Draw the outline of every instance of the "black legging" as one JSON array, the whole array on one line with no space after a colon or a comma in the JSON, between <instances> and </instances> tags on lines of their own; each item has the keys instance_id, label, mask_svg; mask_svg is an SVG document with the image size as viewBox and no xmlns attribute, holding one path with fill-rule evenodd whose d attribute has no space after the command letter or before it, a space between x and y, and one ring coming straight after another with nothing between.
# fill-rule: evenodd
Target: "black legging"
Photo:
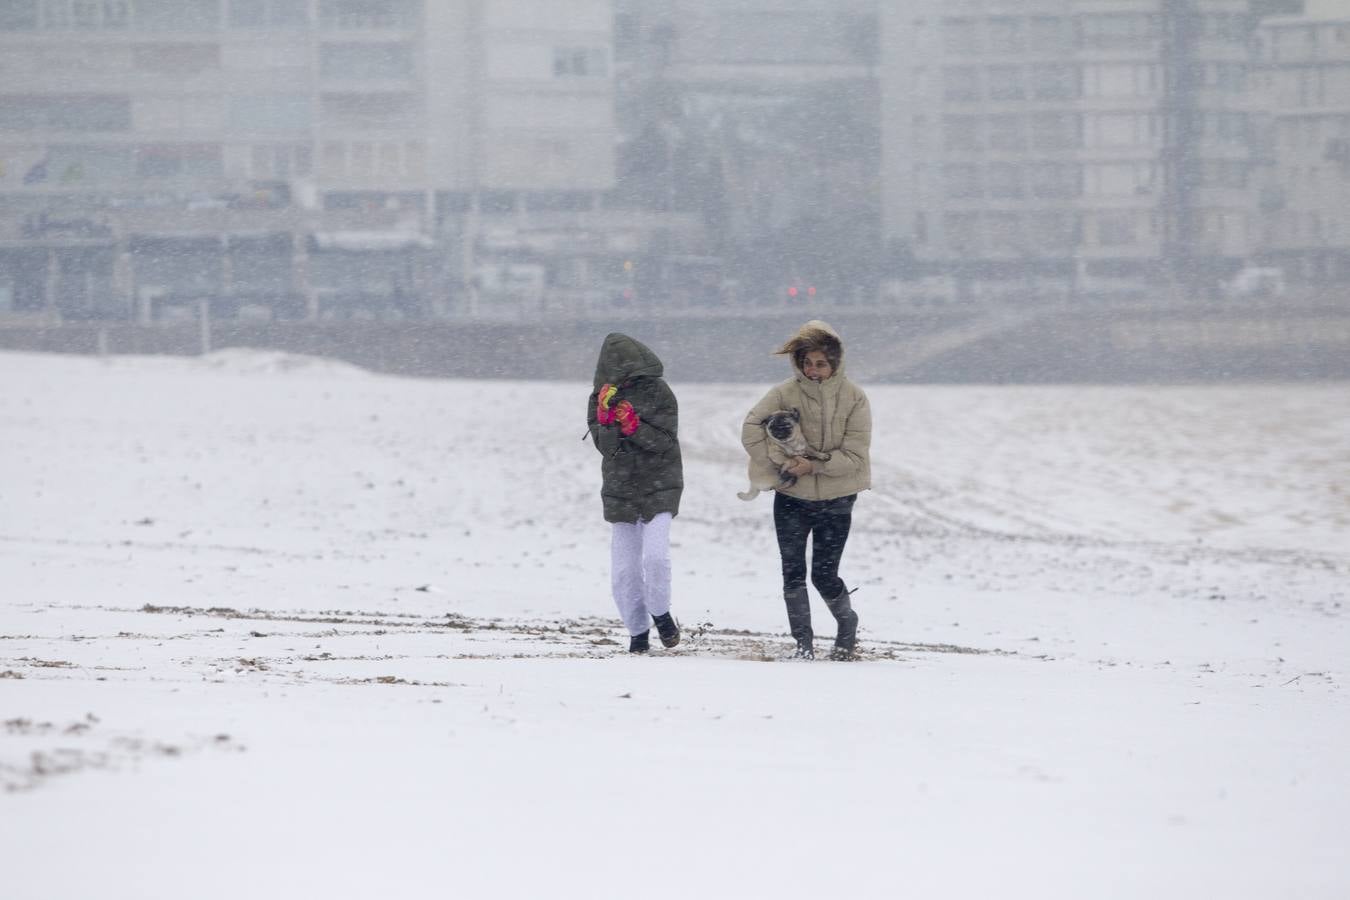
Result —
<instances>
[{"instance_id":1,"label":"black legging","mask_svg":"<svg viewBox=\"0 0 1350 900\"><path fill-rule=\"evenodd\" d=\"M774 502L774 522L781 556L784 592L805 587L807 578L806 549L808 534L813 536L812 545L811 582L823 598L833 600L845 592L845 585L838 575L838 568L851 525L851 514L856 494L829 500L811 501L795 498L776 491Z\"/></svg>"}]
</instances>

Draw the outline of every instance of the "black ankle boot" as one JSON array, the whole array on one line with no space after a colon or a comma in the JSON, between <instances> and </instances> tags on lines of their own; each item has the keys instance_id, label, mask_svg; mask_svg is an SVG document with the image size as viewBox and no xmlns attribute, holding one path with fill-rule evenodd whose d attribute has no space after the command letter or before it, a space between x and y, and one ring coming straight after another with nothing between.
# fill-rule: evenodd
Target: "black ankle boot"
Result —
<instances>
[{"instance_id":1,"label":"black ankle boot","mask_svg":"<svg viewBox=\"0 0 1350 900\"><path fill-rule=\"evenodd\" d=\"M679 644L681 637L681 633L678 623L669 612L653 617L662 645L667 648L672 648Z\"/></svg>"},{"instance_id":2,"label":"black ankle boot","mask_svg":"<svg viewBox=\"0 0 1350 900\"><path fill-rule=\"evenodd\" d=\"M851 660L855 658L856 650L856 636L858 621L858 616L851 606L849 591L845 590L840 596L832 600L826 598L825 603L837 621L837 636L830 655L831 660Z\"/></svg>"},{"instance_id":3,"label":"black ankle boot","mask_svg":"<svg viewBox=\"0 0 1350 900\"><path fill-rule=\"evenodd\" d=\"M630 639L629 653L636 654L646 654L649 650L649 631L645 631L639 634L631 636Z\"/></svg>"},{"instance_id":4,"label":"black ankle boot","mask_svg":"<svg viewBox=\"0 0 1350 900\"><path fill-rule=\"evenodd\" d=\"M813 636L808 590L806 587L784 590L784 596L790 631L796 643L796 648L792 658L814 659Z\"/></svg>"}]
</instances>

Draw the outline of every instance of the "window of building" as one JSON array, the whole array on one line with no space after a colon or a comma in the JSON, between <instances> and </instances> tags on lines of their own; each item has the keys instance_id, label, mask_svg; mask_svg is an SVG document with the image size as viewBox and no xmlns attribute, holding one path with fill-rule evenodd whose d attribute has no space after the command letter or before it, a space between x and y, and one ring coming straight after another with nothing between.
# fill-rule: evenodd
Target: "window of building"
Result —
<instances>
[{"instance_id":1,"label":"window of building","mask_svg":"<svg viewBox=\"0 0 1350 900\"><path fill-rule=\"evenodd\" d=\"M37 29L39 20L37 0L0 0L0 32L7 31L28 31Z\"/></svg>"},{"instance_id":2,"label":"window of building","mask_svg":"<svg viewBox=\"0 0 1350 900\"><path fill-rule=\"evenodd\" d=\"M1087 164L1084 168L1085 192L1089 196L1120 197L1135 196L1147 192L1150 188L1150 165L1146 163L1121 162Z\"/></svg>"},{"instance_id":3,"label":"window of building","mask_svg":"<svg viewBox=\"0 0 1350 900\"><path fill-rule=\"evenodd\" d=\"M411 77L414 73L414 57L412 45L405 43L331 43L322 45L320 56L320 73L325 78L377 79L398 79Z\"/></svg>"},{"instance_id":4,"label":"window of building","mask_svg":"<svg viewBox=\"0 0 1350 900\"><path fill-rule=\"evenodd\" d=\"M182 31L214 31L219 29L221 22L221 0L135 0L135 20L137 27L149 30Z\"/></svg>"},{"instance_id":5,"label":"window of building","mask_svg":"<svg viewBox=\"0 0 1350 900\"><path fill-rule=\"evenodd\" d=\"M1248 71L1246 65L1241 63L1213 63L1206 66L1204 83L1208 86L1225 93L1244 93L1248 87L1247 80Z\"/></svg>"},{"instance_id":6,"label":"window of building","mask_svg":"<svg viewBox=\"0 0 1350 900\"><path fill-rule=\"evenodd\" d=\"M1213 112L1204 115L1203 126L1206 136L1222 143L1246 147L1250 142L1250 120L1247 114L1238 112Z\"/></svg>"},{"instance_id":7,"label":"window of building","mask_svg":"<svg viewBox=\"0 0 1350 900\"><path fill-rule=\"evenodd\" d=\"M416 0L321 0L319 7L319 20L321 28L328 30L360 30L405 29L417 27L420 21L421 3Z\"/></svg>"},{"instance_id":8,"label":"window of building","mask_svg":"<svg viewBox=\"0 0 1350 900\"><path fill-rule=\"evenodd\" d=\"M267 25L266 6L266 0L230 0L228 24L234 28L263 28Z\"/></svg>"},{"instance_id":9,"label":"window of building","mask_svg":"<svg viewBox=\"0 0 1350 900\"><path fill-rule=\"evenodd\" d=\"M979 118L974 116L946 116L943 120L944 148L949 151L976 151L981 148L979 133Z\"/></svg>"},{"instance_id":10,"label":"window of building","mask_svg":"<svg viewBox=\"0 0 1350 900\"><path fill-rule=\"evenodd\" d=\"M105 0L102 4L102 24L105 29L123 29L129 26L131 19L130 0Z\"/></svg>"},{"instance_id":11,"label":"window of building","mask_svg":"<svg viewBox=\"0 0 1350 900\"><path fill-rule=\"evenodd\" d=\"M979 167L971 164L947 164L942 167L943 185L944 196L953 199L969 199L985 196Z\"/></svg>"},{"instance_id":12,"label":"window of building","mask_svg":"<svg viewBox=\"0 0 1350 900\"><path fill-rule=\"evenodd\" d=\"M389 128L409 128L417 125L419 112L416 95L409 93L382 92L378 93L324 94L322 98L322 117L324 126L338 128L370 129Z\"/></svg>"},{"instance_id":13,"label":"window of building","mask_svg":"<svg viewBox=\"0 0 1350 900\"><path fill-rule=\"evenodd\" d=\"M554 47L552 72L555 77L585 77L600 78L607 77L608 71L606 50L601 48Z\"/></svg>"},{"instance_id":14,"label":"window of building","mask_svg":"<svg viewBox=\"0 0 1350 900\"><path fill-rule=\"evenodd\" d=\"M131 130L131 99L124 95L63 95L54 103L52 95L0 95L0 130L22 131L27 130L84 131L118 132Z\"/></svg>"},{"instance_id":15,"label":"window of building","mask_svg":"<svg viewBox=\"0 0 1350 900\"><path fill-rule=\"evenodd\" d=\"M375 150L374 146L371 142L355 141L350 144L350 164L349 171L351 175L360 177L372 175L374 170Z\"/></svg>"},{"instance_id":16,"label":"window of building","mask_svg":"<svg viewBox=\"0 0 1350 900\"><path fill-rule=\"evenodd\" d=\"M1009 151L1020 151L1026 149L1027 144L1025 120L1021 116L1007 115L988 117L988 146L990 150Z\"/></svg>"},{"instance_id":17,"label":"window of building","mask_svg":"<svg viewBox=\"0 0 1350 900\"><path fill-rule=\"evenodd\" d=\"M620 12L616 11L613 22L614 50L616 61L631 61L637 59L641 53L641 20L636 12Z\"/></svg>"},{"instance_id":18,"label":"window of building","mask_svg":"<svg viewBox=\"0 0 1350 900\"><path fill-rule=\"evenodd\" d=\"M1136 240L1136 228L1134 212L1129 210L1100 212L1097 216L1097 237L1099 246L1126 246L1134 244Z\"/></svg>"},{"instance_id":19,"label":"window of building","mask_svg":"<svg viewBox=\"0 0 1350 900\"><path fill-rule=\"evenodd\" d=\"M11 131L33 131L45 129L48 104L45 97L29 95L0 95L0 132Z\"/></svg>"},{"instance_id":20,"label":"window of building","mask_svg":"<svg viewBox=\"0 0 1350 900\"><path fill-rule=\"evenodd\" d=\"M203 131L217 131L225 127L226 120L224 99L219 95L195 96L143 95L133 101L133 114L136 131L148 133L171 133L194 130Z\"/></svg>"},{"instance_id":21,"label":"window of building","mask_svg":"<svg viewBox=\"0 0 1350 900\"><path fill-rule=\"evenodd\" d=\"M1021 252L1028 249L1021 216L1017 213L1005 211L986 213L984 224L985 233L991 250Z\"/></svg>"},{"instance_id":22,"label":"window of building","mask_svg":"<svg viewBox=\"0 0 1350 900\"><path fill-rule=\"evenodd\" d=\"M1085 144L1090 147L1099 148L1151 146L1154 141L1155 116L1144 113L1102 113L1089 115L1085 119Z\"/></svg>"},{"instance_id":23,"label":"window of building","mask_svg":"<svg viewBox=\"0 0 1350 900\"><path fill-rule=\"evenodd\" d=\"M296 28L308 27L309 17L307 0L230 0L229 10L227 19L229 27L237 29Z\"/></svg>"},{"instance_id":24,"label":"window of building","mask_svg":"<svg viewBox=\"0 0 1350 900\"><path fill-rule=\"evenodd\" d=\"M102 5L101 0L72 0L71 9L72 7L71 18L73 27L82 30L91 30L100 28L102 24Z\"/></svg>"},{"instance_id":25,"label":"window of building","mask_svg":"<svg viewBox=\"0 0 1350 900\"><path fill-rule=\"evenodd\" d=\"M1032 98L1039 100L1067 100L1078 99L1080 92L1080 71L1077 66L1062 64L1037 64L1030 67L1030 85Z\"/></svg>"},{"instance_id":26,"label":"window of building","mask_svg":"<svg viewBox=\"0 0 1350 900\"><path fill-rule=\"evenodd\" d=\"M1115 63L1084 66L1084 92L1086 96L1097 98L1138 98L1155 96L1158 88L1158 71L1157 66L1146 64Z\"/></svg>"},{"instance_id":27,"label":"window of building","mask_svg":"<svg viewBox=\"0 0 1350 900\"><path fill-rule=\"evenodd\" d=\"M1081 167L1068 163L1033 163L1027 166L1027 171L1030 193L1033 197L1047 199L1063 199L1080 197L1082 190L1082 180Z\"/></svg>"},{"instance_id":28,"label":"window of building","mask_svg":"<svg viewBox=\"0 0 1350 900\"><path fill-rule=\"evenodd\" d=\"M1239 13L1212 13L1201 16L1202 37L1213 41L1236 44L1245 44L1250 36L1253 19L1247 15Z\"/></svg>"},{"instance_id":29,"label":"window of building","mask_svg":"<svg viewBox=\"0 0 1350 900\"><path fill-rule=\"evenodd\" d=\"M409 141L404 144L404 161L406 174L416 177L426 174L426 145L420 141Z\"/></svg>"},{"instance_id":30,"label":"window of building","mask_svg":"<svg viewBox=\"0 0 1350 900\"><path fill-rule=\"evenodd\" d=\"M1031 146L1038 150L1056 150L1077 149L1082 146L1082 134L1081 115L1066 113L1035 113L1030 118Z\"/></svg>"},{"instance_id":31,"label":"window of building","mask_svg":"<svg viewBox=\"0 0 1350 900\"><path fill-rule=\"evenodd\" d=\"M915 148L928 149L931 145L931 133L928 127L928 116L919 115L912 117L911 122L910 138Z\"/></svg>"},{"instance_id":32,"label":"window of building","mask_svg":"<svg viewBox=\"0 0 1350 900\"><path fill-rule=\"evenodd\" d=\"M944 89L944 100L956 102L973 101L980 99L979 69L972 66L948 66L943 69Z\"/></svg>"},{"instance_id":33,"label":"window of building","mask_svg":"<svg viewBox=\"0 0 1350 900\"><path fill-rule=\"evenodd\" d=\"M70 0L43 0L42 7L42 24L45 29L52 30L69 30L73 24L70 5Z\"/></svg>"},{"instance_id":34,"label":"window of building","mask_svg":"<svg viewBox=\"0 0 1350 900\"><path fill-rule=\"evenodd\" d=\"M989 165L987 178L988 194L990 198L1001 199L1019 199L1025 196L1024 169L1018 164L997 162Z\"/></svg>"},{"instance_id":35,"label":"window of building","mask_svg":"<svg viewBox=\"0 0 1350 900\"><path fill-rule=\"evenodd\" d=\"M228 122L230 128L245 131L255 131L295 130L307 128L311 125L312 115L309 96L300 94L275 94L271 95L242 95L229 97Z\"/></svg>"},{"instance_id":36,"label":"window of building","mask_svg":"<svg viewBox=\"0 0 1350 900\"><path fill-rule=\"evenodd\" d=\"M1048 16L1035 16L1029 19L1028 30L1028 47L1033 53L1044 54L1057 54L1069 52L1073 49L1073 35L1072 20L1064 17Z\"/></svg>"},{"instance_id":37,"label":"window of building","mask_svg":"<svg viewBox=\"0 0 1350 900\"><path fill-rule=\"evenodd\" d=\"M946 53L958 55L975 55L981 51L978 20L971 18L943 18L942 23L943 46Z\"/></svg>"},{"instance_id":38,"label":"window of building","mask_svg":"<svg viewBox=\"0 0 1350 900\"><path fill-rule=\"evenodd\" d=\"M954 251L965 253L979 252L980 246L979 215L974 213L951 213L943 216L943 226L947 246Z\"/></svg>"},{"instance_id":39,"label":"window of building","mask_svg":"<svg viewBox=\"0 0 1350 900\"><path fill-rule=\"evenodd\" d=\"M917 195L925 197L933 197L939 193L939 189L934 180L935 167L920 163L913 166L912 175L912 182Z\"/></svg>"},{"instance_id":40,"label":"window of building","mask_svg":"<svg viewBox=\"0 0 1350 900\"><path fill-rule=\"evenodd\" d=\"M1160 37L1160 23L1157 15L1143 13L1085 15L1080 20L1079 45L1086 49L1136 49L1148 47Z\"/></svg>"},{"instance_id":41,"label":"window of building","mask_svg":"<svg viewBox=\"0 0 1350 900\"><path fill-rule=\"evenodd\" d=\"M55 145L50 148L46 160L50 181L65 185L119 181L132 175L134 168L132 151L127 147L103 146Z\"/></svg>"},{"instance_id":42,"label":"window of building","mask_svg":"<svg viewBox=\"0 0 1350 900\"><path fill-rule=\"evenodd\" d=\"M268 24L273 27L294 29L308 27L310 23L308 1L304 0L269 0L268 11Z\"/></svg>"},{"instance_id":43,"label":"window of building","mask_svg":"<svg viewBox=\"0 0 1350 900\"><path fill-rule=\"evenodd\" d=\"M1078 245L1080 228L1076 214L1054 211L1043 211L1030 214L1026 220L1028 244L1033 247L1056 250L1063 252Z\"/></svg>"},{"instance_id":44,"label":"window of building","mask_svg":"<svg viewBox=\"0 0 1350 900\"><path fill-rule=\"evenodd\" d=\"M1319 67L1309 67L1298 70L1297 94L1296 105L1301 106L1317 106L1324 105L1326 101L1325 80L1325 70Z\"/></svg>"},{"instance_id":45,"label":"window of building","mask_svg":"<svg viewBox=\"0 0 1350 900\"><path fill-rule=\"evenodd\" d=\"M253 145L250 172L252 178L262 180L283 180L291 177L291 148L287 145Z\"/></svg>"},{"instance_id":46,"label":"window of building","mask_svg":"<svg viewBox=\"0 0 1350 900\"><path fill-rule=\"evenodd\" d=\"M1203 160L1200 168L1202 185L1213 187L1238 189L1247 187L1248 173L1248 165L1242 160Z\"/></svg>"},{"instance_id":47,"label":"window of building","mask_svg":"<svg viewBox=\"0 0 1350 900\"><path fill-rule=\"evenodd\" d=\"M135 148L136 171L139 176L147 178L165 178L169 177L208 178L220 177L223 172L223 155L220 145L200 144L162 144L158 145L145 145Z\"/></svg>"},{"instance_id":48,"label":"window of building","mask_svg":"<svg viewBox=\"0 0 1350 900\"><path fill-rule=\"evenodd\" d=\"M175 76L190 76L204 71L221 69L220 48L218 44L183 43L134 44L132 51L132 65L136 71Z\"/></svg>"},{"instance_id":49,"label":"window of building","mask_svg":"<svg viewBox=\"0 0 1350 900\"><path fill-rule=\"evenodd\" d=\"M346 162L346 146L343 142L330 141L323 144L321 155L321 166L320 171L323 176L332 178L345 176L347 167Z\"/></svg>"},{"instance_id":50,"label":"window of building","mask_svg":"<svg viewBox=\"0 0 1350 900\"><path fill-rule=\"evenodd\" d=\"M1012 17L999 16L988 19L989 50L996 54L1020 54L1026 50L1026 39L1024 19Z\"/></svg>"},{"instance_id":51,"label":"window of building","mask_svg":"<svg viewBox=\"0 0 1350 900\"><path fill-rule=\"evenodd\" d=\"M999 100L1020 100L1025 98L1026 92L1023 68L1019 66L1002 65L991 66L988 71L989 98Z\"/></svg>"}]
</instances>

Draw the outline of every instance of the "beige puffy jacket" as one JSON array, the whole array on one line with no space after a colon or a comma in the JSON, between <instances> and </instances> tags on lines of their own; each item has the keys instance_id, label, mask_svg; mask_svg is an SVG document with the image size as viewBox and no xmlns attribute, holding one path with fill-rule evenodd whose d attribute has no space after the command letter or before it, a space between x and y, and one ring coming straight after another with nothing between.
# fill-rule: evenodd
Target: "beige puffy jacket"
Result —
<instances>
[{"instance_id":1,"label":"beige puffy jacket","mask_svg":"<svg viewBox=\"0 0 1350 900\"><path fill-rule=\"evenodd\" d=\"M750 457L749 467L752 480L767 473L773 478L787 458L777 446L767 439L761 422L776 410L799 410L803 435L813 448L831 455L828 461L814 461L815 474L800 477L793 486L779 489L782 493L805 500L828 500L853 494L871 487L870 463L871 413L866 393L846 378L841 354L840 364L830 378L819 384L810 380L794 367L795 376L771 389L746 416L742 430L742 442ZM811 329L822 329L838 339L838 335L825 323L813 320L802 327L799 336Z\"/></svg>"}]
</instances>

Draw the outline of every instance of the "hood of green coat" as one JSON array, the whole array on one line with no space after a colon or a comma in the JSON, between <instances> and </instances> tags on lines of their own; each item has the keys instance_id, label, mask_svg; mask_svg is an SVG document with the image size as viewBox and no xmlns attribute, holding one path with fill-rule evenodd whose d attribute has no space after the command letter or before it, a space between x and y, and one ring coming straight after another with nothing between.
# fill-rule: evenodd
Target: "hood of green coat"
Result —
<instances>
[{"instance_id":1,"label":"hood of green coat","mask_svg":"<svg viewBox=\"0 0 1350 900\"><path fill-rule=\"evenodd\" d=\"M663 377L663 364L653 351L638 340L621 333L611 333L605 339L598 358L593 384L597 388L605 384L620 385L638 376Z\"/></svg>"}]
</instances>

